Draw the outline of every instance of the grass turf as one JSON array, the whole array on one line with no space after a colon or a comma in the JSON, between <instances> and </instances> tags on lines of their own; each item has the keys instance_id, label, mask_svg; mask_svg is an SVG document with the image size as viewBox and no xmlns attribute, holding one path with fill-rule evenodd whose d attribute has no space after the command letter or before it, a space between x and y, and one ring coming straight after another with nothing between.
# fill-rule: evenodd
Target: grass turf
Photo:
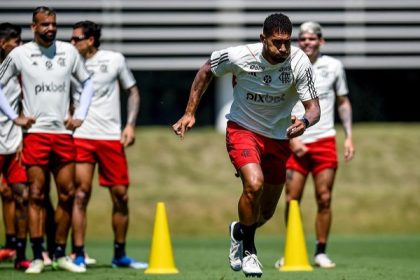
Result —
<instances>
[{"instance_id":1,"label":"grass turf","mask_svg":"<svg viewBox=\"0 0 420 280\"><path fill-rule=\"evenodd\" d=\"M264 266L264 272L263 279L302 280L346 280L367 279L371 280L420 279L420 267L418 263L420 256L420 237L416 235L339 235L331 238L329 252L337 264L337 268L328 270L315 268L313 272L279 272L273 266L276 259L282 254L283 240L272 236L257 236L257 244L260 260ZM227 260L227 254L229 243L227 235L226 238L208 239L187 239L173 240L174 261L180 273L175 275L145 275L143 270L119 269L111 269L110 262L112 250L110 242L94 241L88 242L87 248L90 255L98 259L98 264L89 268L86 274L77 274L58 271L54 272L49 268L40 275L26 275L11 269L11 263L0 263L0 279L41 279L46 280L53 279L68 280L73 279L148 279L152 280L163 279L176 279L191 280L210 279L214 280L241 279L245 278L242 272L234 272L230 270ZM141 260L147 259L150 247L149 241L130 241L128 249L129 254ZM309 238L308 243L308 253L312 254L314 240Z\"/></svg>"}]
</instances>

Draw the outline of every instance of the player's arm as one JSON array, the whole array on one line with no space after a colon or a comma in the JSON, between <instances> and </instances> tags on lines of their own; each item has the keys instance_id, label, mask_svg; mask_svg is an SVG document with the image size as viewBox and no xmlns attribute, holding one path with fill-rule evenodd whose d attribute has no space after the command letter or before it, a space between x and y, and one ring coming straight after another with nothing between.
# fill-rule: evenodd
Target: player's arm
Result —
<instances>
[{"instance_id":1,"label":"player's arm","mask_svg":"<svg viewBox=\"0 0 420 280\"><path fill-rule=\"evenodd\" d=\"M86 117L90 106L93 94L93 83L90 77L87 80L83 82L83 88L80 97L79 105L72 118L69 118L69 119L65 121L66 128L72 130L76 129L76 128L80 127L83 121Z\"/></svg>"},{"instance_id":2,"label":"player's arm","mask_svg":"<svg viewBox=\"0 0 420 280\"><path fill-rule=\"evenodd\" d=\"M13 110L3 92L3 87L0 83L0 111L16 124L25 128L30 128L35 121L35 119L30 117L20 116Z\"/></svg>"},{"instance_id":3,"label":"player's arm","mask_svg":"<svg viewBox=\"0 0 420 280\"><path fill-rule=\"evenodd\" d=\"M135 130L136 122L140 106L140 92L138 87L135 85L128 89L129 94L127 104L127 123L122 133L121 142L125 147L131 146L135 141Z\"/></svg>"},{"instance_id":4,"label":"player's arm","mask_svg":"<svg viewBox=\"0 0 420 280\"><path fill-rule=\"evenodd\" d=\"M337 96L337 104L338 114L343 126L345 134L344 153L344 157L346 161L351 160L354 156L355 151L352 139L352 107L349 99L346 95L344 96Z\"/></svg>"},{"instance_id":5,"label":"player's arm","mask_svg":"<svg viewBox=\"0 0 420 280\"><path fill-rule=\"evenodd\" d=\"M186 131L192 128L195 123L195 114L202 96L213 78L213 74L211 68L210 60L208 60L198 71L192 84L190 91L189 99L187 105L184 115L172 126L174 133L178 135L183 139Z\"/></svg>"}]
</instances>

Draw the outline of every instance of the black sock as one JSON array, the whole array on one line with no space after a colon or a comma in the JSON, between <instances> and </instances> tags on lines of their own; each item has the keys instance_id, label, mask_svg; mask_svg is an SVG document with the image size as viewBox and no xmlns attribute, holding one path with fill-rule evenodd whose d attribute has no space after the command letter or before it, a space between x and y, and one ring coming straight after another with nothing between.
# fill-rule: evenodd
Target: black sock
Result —
<instances>
[{"instance_id":1,"label":"black sock","mask_svg":"<svg viewBox=\"0 0 420 280\"><path fill-rule=\"evenodd\" d=\"M74 244L73 249L73 254L74 252L76 257L82 256L86 256L85 255L84 245L80 246L75 246Z\"/></svg>"},{"instance_id":2,"label":"black sock","mask_svg":"<svg viewBox=\"0 0 420 280\"><path fill-rule=\"evenodd\" d=\"M238 241L242 241L244 237L244 233L241 227L241 224L240 223L236 223L234 226L232 234L234 238Z\"/></svg>"},{"instance_id":3,"label":"black sock","mask_svg":"<svg viewBox=\"0 0 420 280\"><path fill-rule=\"evenodd\" d=\"M25 255L26 247L26 242L27 242L26 238L17 238L16 245L16 262L17 262L21 261L26 260L26 253Z\"/></svg>"},{"instance_id":4,"label":"black sock","mask_svg":"<svg viewBox=\"0 0 420 280\"><path fill-rule=\"evenodd\" d=\"M321 243L317 241L316 247L315 256L319 254L325 254L326 250L326 248L327 244L325 243Z\"/></svg>"},{"instance_id":5,"label":"black sock","mask_svg":"<svg viewBox=\"0 0 420 280\"><path fill-rule=\"evenodd\" d=\"M65 252L66 244L57 244L56 242L54 253L54 258L57 259L65 256Z\"/></svg>"},{"instance_id":6,"label":"black sock","mask_svg":"<svg viewBox=\"0 0 420 280\"><path fill-rule=\"evenodd\" d=\"M246 256L245 253L247 251L251 254L257 254L257 251L255 246L255 242L254 242L257 225L255 224L248 226L241 224L240 227L243 232L243 248L244 256Z\"/></svg>"},{"instance_id":7,"label":"black sock","mask_svg":"<svg viewBox=\"0 0 420 280\"><path fill-rule=\"evenodd\" d=\"M125 242L123 243L119 243L115 241L114 242L114 258L118 259L126 255L125 250Z\"/></svg>"},{"instance_id":8,"label":"black sock","mask_svg":"<svg viewBox=\"0 0 420 280\"><path fill-rule=\"evenodd\" d=\"M39 237L35 238L32 238L30 239L31 245L33 252L33 256L34 260L39 259L43 260L42 254L43 248L43 241L44 243L43 237Z\"/></svg>"},{"instance_id":9,"label":"black sock","mask_svg":"<svg viewBox=\"0 0 420 280\"><path fill-rule=\"evenodd\" d=\"M6 234L5 239L6 243L5 244L5 248L12 249L16 249L16 235L14 234Z\"/></svg>"}]
</instances>

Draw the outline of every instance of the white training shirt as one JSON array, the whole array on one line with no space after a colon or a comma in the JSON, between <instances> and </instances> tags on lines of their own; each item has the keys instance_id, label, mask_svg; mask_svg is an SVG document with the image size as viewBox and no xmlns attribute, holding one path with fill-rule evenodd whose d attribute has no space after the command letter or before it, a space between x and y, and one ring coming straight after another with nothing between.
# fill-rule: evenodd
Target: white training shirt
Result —
<instances>
[{"instance_id":1,"label":"white training shirt","mask_svg":"<svg viewBox=\"0 0 420 280\"><path fill-rule=\"evenodd\" d=\"M81 138L101 140L121 140L121 123L120 100L120 93L119 80L124 89L128 89L136 85L136 81L132 73L127 66L124 56L120 53L111 51L102 50L98 50L93 57L89 58L85 62L86 67L92 75L94 93L88 114L81 127L76 130L73 135L76 138ZM76 84L74 88L73 95L76 107L78 106L78 101L80 97L81 87Z\"/></svg>"},{"instance_id":2,"label":"white training shirt","mask_svg":"<svg viewBox=\"0 0 420 280\"><path fill-rule=\"evenodd\" d=\"M219 76L230 73L236 76L237 83L234 88L233 101L230 111L226 118L254 132L273 139L287 139L286 130L291 124L291 110L298 100L305 101L318 97L313 82L312 67L308 58L304 52L298 48L292 46L290 56L282 63L271 65L262 55L262 43L239 46L213 52L211 56L211 69L214 75Z\"/></svg>"},{"instance_id":3,"label":"white training shirt","mask_svg":"<svg viewBox=\"0 0 420 280\"><path fill-rule=\"evenodd\" d=\"M315 85L319 98L321 113L319 122L307 129L299 138L305 143L310 143L322 138L336 135L336 131L334 127L334 122L335 102L336 96L343 96L348 94L348 90L345 75L344 67L340 61L327 55L320 55L313 65L313 67L315 78ZM292 114L300 118L304 115L305 112L302 104L299 101L294 108Z\"/></svg>"},{"instance_id":4,"label":"white training shirt","mask_svg":"<svg viewBox=\"0 0 420 280\"><path fill-rule=\"evenodd\" d=\"M60 133L71 134L71 131L66 130L64 122L69 109L70 95L70 79L73 74L79 81L83 82L89 78L89 74L84 65L81 57L75 47L68 43L59 41L55 41L49 48L45 48L32 41L16 48L12 50L6 58L0 68L0 83L4 85L13 77L21 74L23 95L23 112L25 116L31 116L35 118L36 122L27 132Z\"/></svg>"},{"instance_id":5,"label":"white training shirt","mask_svg":"<svg viewBox=\"0 0 420 280\"><path fill-rule=\"evenodd\" d=\"M22 131L20 126L15 125L13 121L6 116L0 112L0 155L4 155L16 153L19 146L22 140ZM3 92L5 96L9 102L12 108L16 112L18 112L19 103L19 99L21 91L20 83L17 77L13 77L3 88Z\"/></svg>"}]
</instances>

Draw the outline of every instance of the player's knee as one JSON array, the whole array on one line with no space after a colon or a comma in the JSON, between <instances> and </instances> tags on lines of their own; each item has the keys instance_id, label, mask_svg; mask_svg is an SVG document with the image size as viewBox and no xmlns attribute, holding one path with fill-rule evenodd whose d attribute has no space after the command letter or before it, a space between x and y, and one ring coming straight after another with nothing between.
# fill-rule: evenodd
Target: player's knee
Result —
<instances>
[{"instance_id":1,"label":"player's knee","mask_svg":"<svg viewBox=\"0 0 420 280\"><path fill-rule=\"evenodd\" d=\"M261 196L263 189L263 178L257 176L250 179L245 182L244 190L244 194L249 198L251 199L255 199Z\"/></svg>"},{"instance_id":2,"label":"player's knee","mask_svg":"<svg viewBox=\"0 0 420 280\"><path fill-rule=\"evenodd\" d=\"M29 192L29 203L31 204L35 204L39 206L43 205L44 199L45 199L45 195L41 188L38 188L34 187L36 188L31 188Z\"/></svg>"},{"instance_id":3,"label":"player's knee","mask_svg":"<svg viewBox=\"0 0 420 280\"><path fill-rule=\"evenodd\" d=\"M13 186L14 194L14 199L16 204L16 208L23 209L24 209L27 207L29 198L29 193L28 188L26 185L22 184L18 184Z\"/></svg>"},{"instance_id":4,"label":"player's knee","mask_svg":"<svg viewBox=\"0 0 420 280\"><path fill-rule=\"evenodd\" d=\"M318 195L318 208L321 210L328 209L330 208L331 200L331 193L328 191L324 191Z\"/></svg>"},{"instance_id":5,"label":"player's knee","mask_svg":"<svg viewBox=\"0 0 420 280\"><path fill-rule=\"evenodd\" d=\"M75 191L74 188L68 187L70 188L64 188L59 191L58 196L59 203L73 203L75 195Z\"/></svg>"},{"instance_id":6,"label":"player's knee","mask_svg":"<svg viewBox=\"0 0 420 280\"><path fill-rule=\"evenodd\" d=\"M86 192L82 190L78 189L75 194L74 201L75 199L75 205L79 207L86 208L87 205L89 200L89 193Z\"/></svg>"}]
</instances>

